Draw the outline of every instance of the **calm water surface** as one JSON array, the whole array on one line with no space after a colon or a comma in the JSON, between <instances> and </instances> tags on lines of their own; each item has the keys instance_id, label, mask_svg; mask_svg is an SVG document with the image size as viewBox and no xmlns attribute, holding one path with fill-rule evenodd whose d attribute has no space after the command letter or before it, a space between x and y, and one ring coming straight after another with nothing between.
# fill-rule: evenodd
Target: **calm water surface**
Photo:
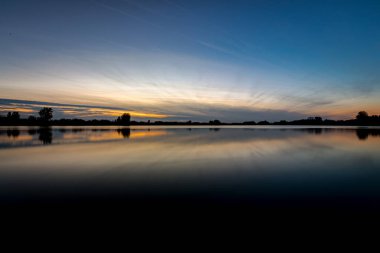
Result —
<instances>
[{"instance_id":1,"label":"calm water surface","mask_svg":"<svg viewBox=\"0 0 380 253\"><path fill-rule=\"evenodd\" d=\"M28 127L0 127L0 199L2 205L13 205L48 201L53 202L90 199L128 201L133 200L178 202L199 204L208 203L262 207L286 207L337 208L341 210L357 210L380 211L380 128L258 127L222 127L218 128L202 127L157 127L56 127L50 128Z\"/></svg>"}]
</instances>

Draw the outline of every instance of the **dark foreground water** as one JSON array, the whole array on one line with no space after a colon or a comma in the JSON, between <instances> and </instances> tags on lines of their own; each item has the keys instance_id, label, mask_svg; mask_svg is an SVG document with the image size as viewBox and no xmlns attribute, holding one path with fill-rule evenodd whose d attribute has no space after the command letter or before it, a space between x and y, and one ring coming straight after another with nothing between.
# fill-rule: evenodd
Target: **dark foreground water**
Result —
<instances>
[{"instance_id":1,"label":"dark foreground water","mask_svg":"<svg viewBox=\"0 0 380 253\"><path fill-rule=\"evenodd\" d=\"M380 128L262 127L223 127L219 128L201 127L133 127L129 128L111 127L57 127L49 128L27 127L0 127L0 205L1 209L50 208L97 211L102 210L142 213L173 212L189 215L212 211L213 215L233 213L237 217L253 218L259 221L276 219L325 220L348 222L375 222L380 212Z\"/></svg>"}]
</instances>

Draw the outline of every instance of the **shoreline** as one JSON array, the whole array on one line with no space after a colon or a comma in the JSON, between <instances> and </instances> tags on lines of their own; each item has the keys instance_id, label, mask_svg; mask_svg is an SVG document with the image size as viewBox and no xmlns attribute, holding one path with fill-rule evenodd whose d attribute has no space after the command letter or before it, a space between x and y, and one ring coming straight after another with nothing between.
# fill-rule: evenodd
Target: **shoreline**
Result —
<instances>
[{"instance_id":1,"label":"shoreline","mask_svg":"<svg viewBox=\"0 0 380 253\"><path fill-rule=\"evenodd\" d=\"M290 126L299 127L362 127L366 128L373 127L380 127L380 125L370 125L336 124L328 124L330 125L324 124L319 125L313 124L270 124L262 125L258 124L252 125L254 124L228 123L215 125L209 124L154 124L142 124L120 125L113 124L105 125L107 124L102 125L88 124L56 124L44 125L28 124L24 124L0 125L0 127L42 127L40 128L47 127L126 127L124 128L139 126L148 126L146 127L155 126L164 126L162 127L171 126L169 127L176 126L196 127L199 126L209 126L215 128L226 126L235 126L258 127L274 126L283 127L292 127Z\"/></svg>"}]
</instances>

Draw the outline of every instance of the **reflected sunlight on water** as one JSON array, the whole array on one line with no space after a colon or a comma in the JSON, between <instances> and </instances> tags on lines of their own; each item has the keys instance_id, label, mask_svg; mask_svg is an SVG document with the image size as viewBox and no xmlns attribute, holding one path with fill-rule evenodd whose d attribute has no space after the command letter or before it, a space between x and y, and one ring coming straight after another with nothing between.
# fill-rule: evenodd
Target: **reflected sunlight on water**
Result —
<instances>
[{"instance_id":1,"label":"reflected sunlight on water","mask_svg":"<svg viewBox=\"0 0 380 253\"><path fill-rule=\"evenodd\" d=\"M74 128L66 127L40 128L32 127L28 128L24 127L0 127L0 148L4 148L26 146L31 146L47 144L61 144L85 142L106 141L128 138L143 138L167 135L167 131L163 129L137 128L131 130L130 128L118 128L110 127L102 128L98 127L93 128L85 127L84 128L78 127Z\"/></svg>"},{"instance_id":2,"label":"reflected sunlight on water","mask_svg":"<svg viewBox=\"0 0 380 253\"><path fill-rule=\"evenodd\" d=\"M378 161L380 139L377 130L369 130L365 138L358 136L358 129L347 129L331 128L327 129L311 128L277 128L273 129L261 128L166 128L159 127L147 128L82 128L22 129L4 130L0 138L1 148L0 157L4 168L11 167L27 168L34 164L41 168L61 167L68 171L72 169L79 170L86 167L93 169L107 165L107 169L132 164L141 167L154 162L156 167L183 169L207 165L208 169L219 168L227 168L231 169L256 167L280 168L272 163L287 163L306 161L310 163L314 159L320 158L327 159L339 156L347 156L339 162L343 163L352 156L366 155ZM47 146L42 144L61 144ZM16 149L6 149L10 147L19 147ZM80 162L78 166L74 161ZM34 160L40 162L30 162Z\"/></svg>"},{"instance_id":3,"label":"reflected sunlight on water","mask_svg":"<svg viewBox=\"0 0 380 253\"><path fill-rule=\"evenodd\" d=\"M229 127L217 128L202 127L190 128L186 127L76 128L66 128L54 127L50 129L30 128L1 128L0 143L0 199L24 200L30 198L41 198L48 196L58 200L62 196L118 196L179 196L185 200L188 196L191 200L206 198L215 201L244 201L250 203L263 198L274 198L284 200L303 198L313 203L317 200L330 199L332 203L341 201L353 198L367 199L372 205L380 202L380 129L334 128L304 128L300 127L274 128Z\"/></svg>"}]
</instances>

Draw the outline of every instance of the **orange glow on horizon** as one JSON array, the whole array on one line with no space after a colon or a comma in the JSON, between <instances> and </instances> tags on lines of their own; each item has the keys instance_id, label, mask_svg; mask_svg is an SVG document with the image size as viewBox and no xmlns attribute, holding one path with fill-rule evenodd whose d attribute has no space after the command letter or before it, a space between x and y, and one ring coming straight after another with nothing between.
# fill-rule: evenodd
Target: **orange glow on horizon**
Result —
<instances>
[{"instance_id":1,"label":"orange glow on horizon","mask_svg":"<svg viewBox=\"0 0 380 253\"><path fill-rule=\"evenodd\" d=\"M124 113L130 113L131 117L145 118L149 117L154 118L165 118L169 115L152 113L144 112L129 111L121 110L107 109L97 108L89 108L88 111L90 113L103 116L111 116L115 117L119 116Z\"/></svg>"},{"instance_id":2,"label":"orange glow on horizon","mask_svg":"<svg viewBox=\"0 0 380 253\"><path fill-rule=\"evenodd\" d=\"M11 112L15 111L23 113L34 113L35 111L35 110L27 108L15 107L6 107L4 108L0 107L0 111L3 112Z\"/></svg>"},{"instance_id":3,"label":"orange glow on horizon","mask_svg":"<svg viewBox=\"0 0 380 253\"><path fill-rule=\"evenodd\" d=\"M168 132L163 130L153 130L149 131L131 131L130 139L131 138L137 138L154 137L163 136L168 134Z\"/></svg>"}]
</instances>

